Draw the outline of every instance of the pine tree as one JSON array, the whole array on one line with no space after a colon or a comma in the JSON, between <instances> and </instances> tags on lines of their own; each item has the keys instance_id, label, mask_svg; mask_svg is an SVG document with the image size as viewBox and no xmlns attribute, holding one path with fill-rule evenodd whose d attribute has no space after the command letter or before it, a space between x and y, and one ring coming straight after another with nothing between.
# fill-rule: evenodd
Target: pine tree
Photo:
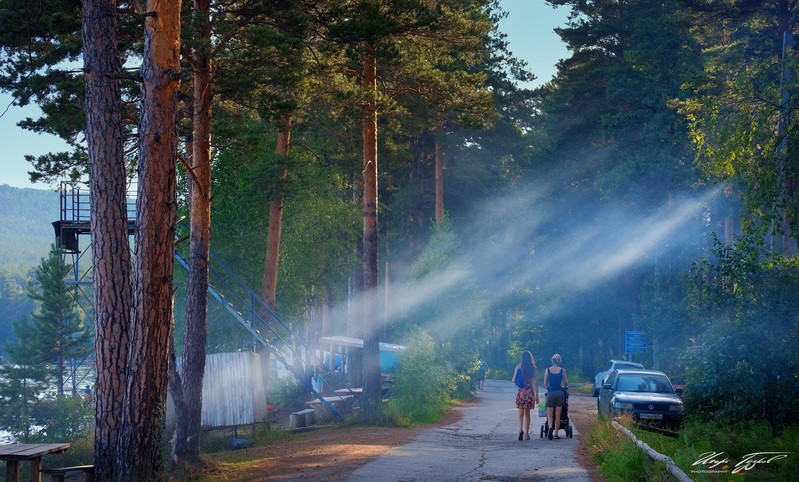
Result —
<instances>
[{"instance_id":1,"label":"pine tree","mask_svg":"<svg viewBox=\"0 0 799 482\"><path fill-rule=\"evenodd\" d=\"M23 319L13 325L15 340L4 344L3 348L8 355L8 362L0 366L0 425L7 428L20 442L27 443L31 434L31 426L35 424L33 413L40 396L45 390L53 372L46 366L50 353L38 343L39 331L32 320Z\"/></svg>"},{"instance_id":2,"label":"pine tree","mask_svg":"<svg viewBox=\"0 0 799 482\"><path fill-rule=\"evenodd\" d=\"M75 305L74 298L66 285L65 278L70 269L64 262L61 249L53 246L48 257L43 258L35 273L35 282L28 286L29 297L39 303L38 311L32 315L31 332L27 336L32 337L31 343L35 344L42 355L44 363L55 363L55 373L58 381L57 386L58 394L64 394L64 375L67 361L72 358L81 358L91 351L92 331L84 325L83 320Z\"/></svg>"}]
</instances>

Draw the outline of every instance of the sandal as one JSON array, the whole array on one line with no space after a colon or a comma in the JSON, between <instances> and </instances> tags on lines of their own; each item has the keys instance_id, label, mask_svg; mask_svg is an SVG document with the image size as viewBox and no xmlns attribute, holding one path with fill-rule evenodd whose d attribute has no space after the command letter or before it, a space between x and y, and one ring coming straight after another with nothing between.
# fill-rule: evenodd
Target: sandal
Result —
<instances>
[{"instance_id":1,"label":"sandal","mask_svg":"<svg viewBox=\"0 0 799 482\"><path fill-rule=\"evenodd\" d=\"M555 435L551 438L554 439L558 439L561 438L557 435Z\"/></svg>"},{"instance_id":2,"label":"sandal","mask_svg":"<svg viewBox=\"0 0 799 482\"><path fill-rule=\"evenodd\" d=\"M529 433L525 435L525 440L530 440L530 438Z\"/></svg>"}]
</instances>

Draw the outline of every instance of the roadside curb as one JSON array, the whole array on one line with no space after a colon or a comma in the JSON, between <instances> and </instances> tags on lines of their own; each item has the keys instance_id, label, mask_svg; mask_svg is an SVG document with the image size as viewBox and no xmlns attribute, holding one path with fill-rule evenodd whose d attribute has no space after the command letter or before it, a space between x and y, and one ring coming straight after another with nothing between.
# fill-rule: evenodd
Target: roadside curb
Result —
<instances>
[{"instance_id":1,"label":"roadside curb","mask_svg":"<svg viewBox=\"0 0 799 482\"><path fill-rule=\"evenodd\" d=\"M612 424L615 428L628 436L638 448L642 449L650 458L665 463L667 470L681 482L693 482L691 478L686 475L674 462L672 459L656 451L645 443L637 439L635 435L625 427L613 419Z\"/></svg>"}]
</instances>

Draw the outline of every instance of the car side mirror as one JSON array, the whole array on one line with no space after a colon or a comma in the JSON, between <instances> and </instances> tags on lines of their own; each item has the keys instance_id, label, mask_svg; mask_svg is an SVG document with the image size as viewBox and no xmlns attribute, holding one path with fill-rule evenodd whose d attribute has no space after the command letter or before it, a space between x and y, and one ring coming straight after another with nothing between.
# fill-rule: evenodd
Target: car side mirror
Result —
<instances>
[{"instance_id":1,"label":"car side mirror","mask_svg":"<svg viewBox=\"0 0 799 482\"><path fill-rule=\"evenodd\" d=\"M605 383L604 385L603 383L602 389L607 390L612 390L612 388L611 384Z\"/></svg>"},{"instance_id":2,"label":"car side mirror","mask_svg":"<svg viewBox=\"0 0 799 482\"><path fill-rule=\"evenodd\" d=\"M677 388L676 387L675 392L678 396L682 397L684 393L684 389L682 388Z\"/></svg>"}]
</instances>

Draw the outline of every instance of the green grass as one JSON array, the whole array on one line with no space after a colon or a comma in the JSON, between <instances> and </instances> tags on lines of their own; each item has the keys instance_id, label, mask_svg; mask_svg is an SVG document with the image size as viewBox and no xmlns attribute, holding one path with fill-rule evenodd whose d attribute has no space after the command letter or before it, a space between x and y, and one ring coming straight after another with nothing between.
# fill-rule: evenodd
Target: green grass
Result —
<instances>
[{"instance_id":1,"label":"green grass","mask_svg":"<svg viewBox=\"0 0 799 482\"><path fill-rule=\"evenodd\" d=\"M254 446L265 445L285 440L291 440L297 438L297 435L286 432L282 430L271 430L267 424L258 424L253 427L249 426L243 426L238 428L235 434L230 429L211 430L201 433L200 444L200 452L203 454L211 454L230 450L229 441L233 436L250 440Z\"/></svg>"},{"instance_id":2,"label":"green grass","mask_svg":"<svg viewBox=\"0 0 799 482\"><path fill-rule=\"evenodd\" d=\"M571 393L580 393L591 396L593 389L593 384L586 382L580 382L576 383L572 382L570 378L569 391Z\"/></svg>"},{"instance_id":3,"label":"green grass","mask_svg":"<svg viewBox=\"0 0 799 482\"><path fill-rule=\"evenodd\" d=\"M767 424L761 422L735 426L731 426L718 422L687 421L676 439L645 431L634 427L633 432L642 440L661 453L672 458L679 467L695 480L702 481L729 480L732 476L737 480L796 480L799 469L799 427L790 427L777 434L773 434ZM794 452L786 458L767 464L760 464L748 470L742 470L735 474L731 473L746 456L758 452ZM722 474L705 474L690 471L711 467L702 467L701 464L693 465L702 455L710 452L723 453L714 458L718 460L725 459L729 460L729 464L724 464L713 470L730 471Z\"/></svg>"},{"instance_id":4,"label":"green grass","mask_svg":"<svg viewBox=\"0 0 799 482\"><path fill-rule=\"evenodd\" d=\"M648 431L629 423L625 423L638 438L660 453L669 457L692 479L701 482L734 481L795 481L799 470L799 427L790 427L775 435L764 422L732 427L722 423L688 420L675 438ZM602 421L587 435L588 445L601 471L610 480L668 480L664 464L652 461L624 435L619 433L606 421ZM731 473L745 456L758 452L793 452L785 458L768 464L760 464L748 470L742 470L735 474ZM706 453L715 453L714 459L729 461L712 469L710 465L702 466L698 461ZM703 473L698 470L718 470L720 473Z\"/></svg>"},{"instance_id":5,"label":"green grass","mask_svg":"<svg viewBox=\"0 0 799 482\"><path fill-rule=\"evenodd\" d=\"M610 481L628 482L659 480L669 480L669 475L664 464L652 460L635 446L633 442L626 436L620 433L607 421L600 421L593 426L586 437L588 448L603 475Z\"/></svg>"}]
</instances>

